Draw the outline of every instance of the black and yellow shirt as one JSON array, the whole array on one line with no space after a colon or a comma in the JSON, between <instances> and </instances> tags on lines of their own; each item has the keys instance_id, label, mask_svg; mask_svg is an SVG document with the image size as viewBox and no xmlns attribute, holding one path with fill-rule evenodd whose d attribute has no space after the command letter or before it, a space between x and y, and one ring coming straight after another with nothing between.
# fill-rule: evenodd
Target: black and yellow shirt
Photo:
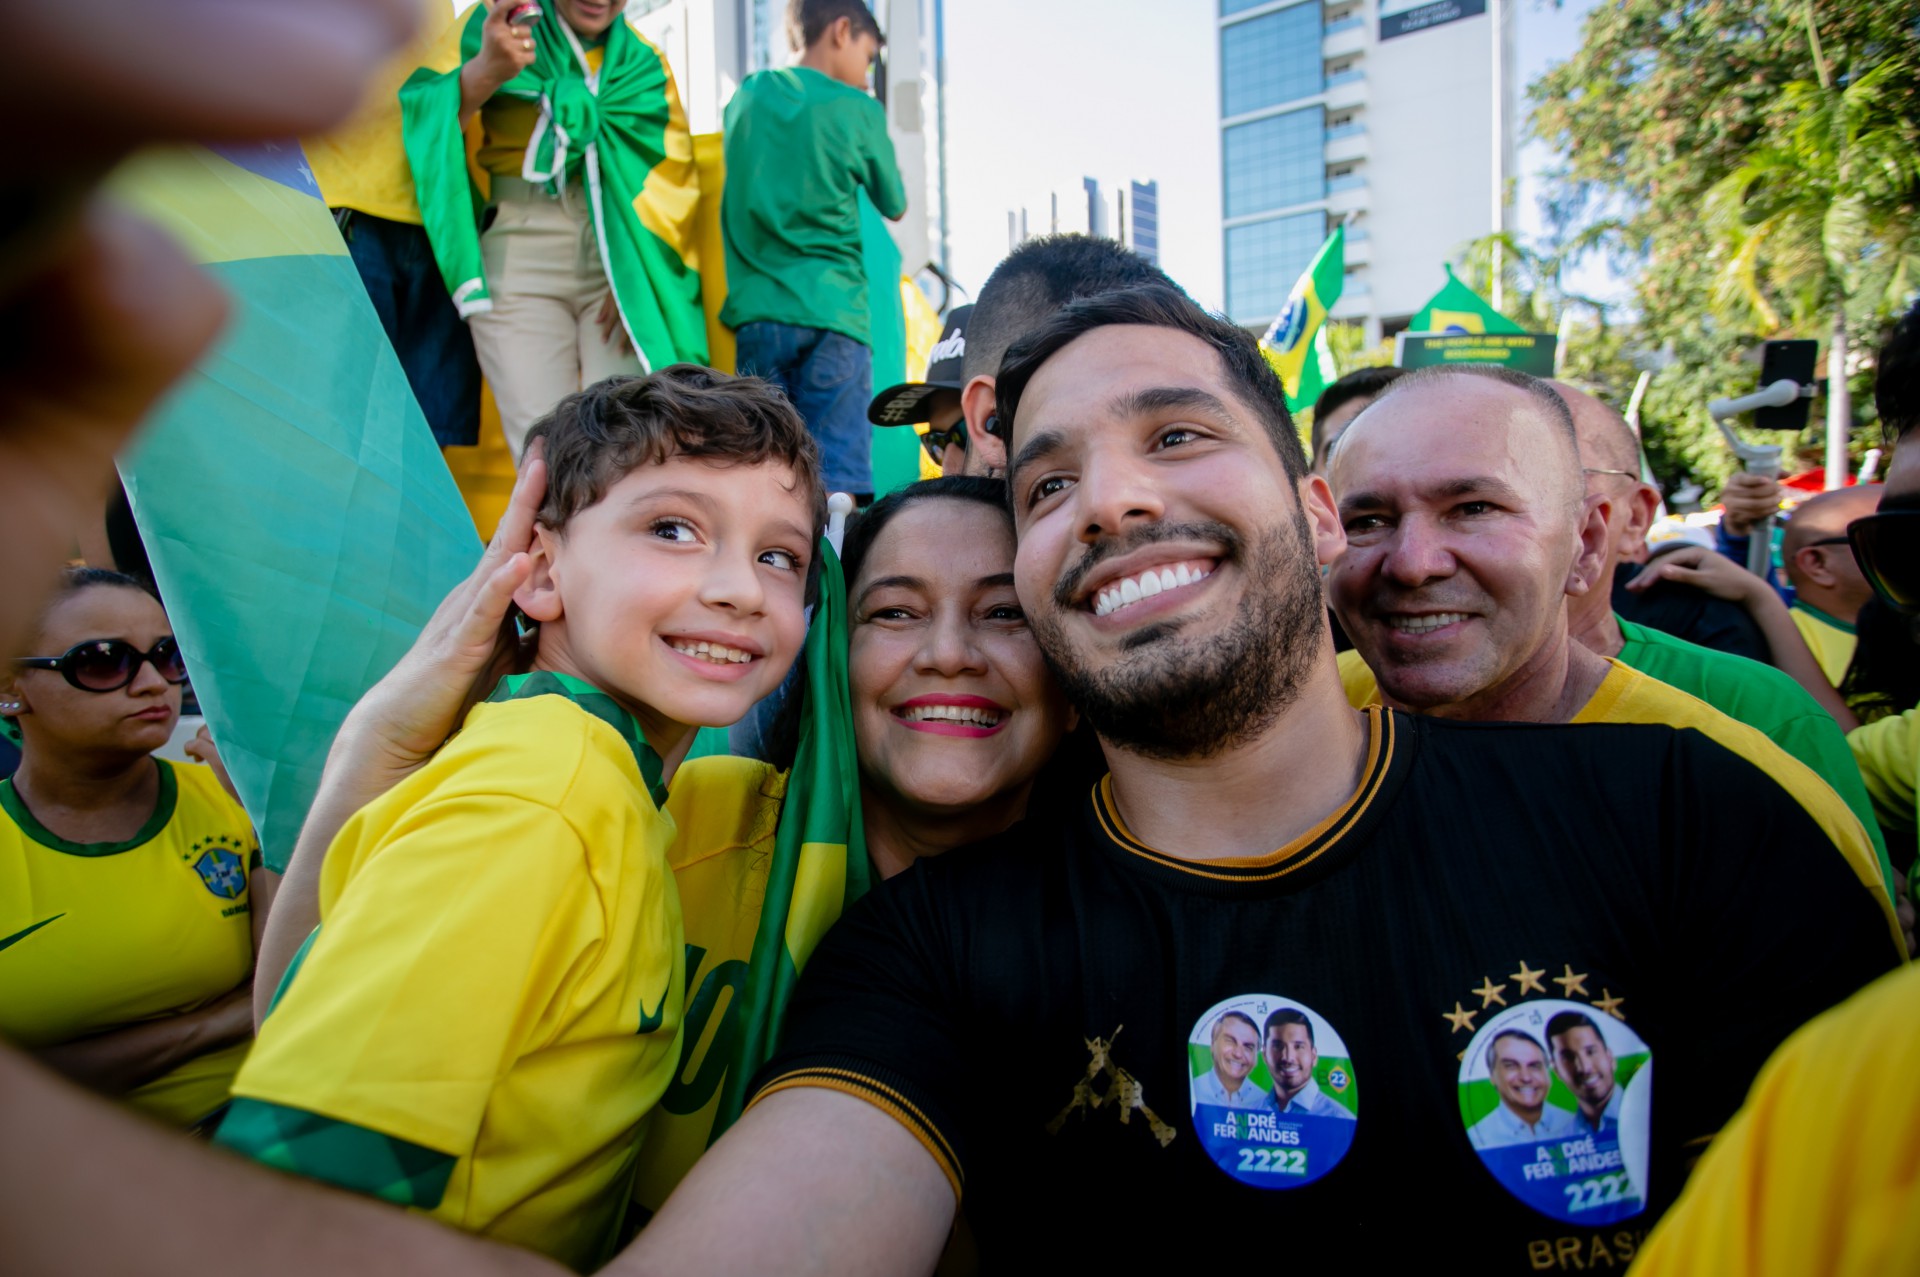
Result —
<instances>
[{"instance_id":1,"label":"black and yellow shirt","mask_svg":"<svg viewBox=\"0 0 1920 1277\"><path fill-rule=\"evenodd\" d=\"M262 1162L425 1211L445 1224L540 1251L585 1272L605 1261L619 1238L644 1119L667 1087L679 1055L684 975L680 904L667 858L675 827L660 809L659 763L620 708L579 680L541 673L510 678L431 762L354 816L330 847L320 882L320 925L290 971L234 1089L236 1098L217 1138Z\"/></svg>"},{"instance_id":2,"label":"black and yellow shirt","mask_svg":"<svg viewBox=\"0 0 1920 1277\"><path fill-rule=\"evenodd\" d=\"M155 760L160 780L158 802L146 826L125 842L78 844L62 838L39 823L8 781L0 781L0 1036L31 1050L151 1019L196 1010L242 985L254 964L248 872L258 859L258 844L247 816L206 767ZM248 1050L241 1044L197 1057L128 1094L129 1103L170 1124L190 1127L226 1103L229 1085Z\"/></svg>"},{"instance_id":3,"label":"black and yellow shirt","mask_svg":"<svg viewBox=\"0 0 1920 1277\"><path fill-rule=\"evenodd\" d=\"M1265 856L1194 862L1134 838L1106 782L1056 811L1041 806L1000 838L920 864L870 893L830 932L803 974L780 1052L758 1079L759 1097L804 1086L850 1092L890 1114L929 1151L963 1201L986 1269L1129 1271L1192 1266L1215 1254L1283 1255L1288 1265L1418 1271L1465 1262L1482 1274L1624 1268L1684 1179L1689 1158L1734 1112L1764 1059L1795 1027L1899 963L1883 906L1814 818L1760 769L1697 732L1650 725L1550 726L1446 723L1372 710L1362 782L1346 803L1297 840Z\"/></svg>"}]
</instances>

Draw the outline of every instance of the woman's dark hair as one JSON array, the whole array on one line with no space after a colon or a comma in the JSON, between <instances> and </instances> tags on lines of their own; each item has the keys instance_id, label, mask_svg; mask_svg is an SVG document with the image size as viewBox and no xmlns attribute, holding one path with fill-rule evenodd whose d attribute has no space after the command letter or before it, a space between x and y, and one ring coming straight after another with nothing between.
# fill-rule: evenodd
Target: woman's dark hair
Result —
<instances>
[{"instance_id":1,"label":"woman's dark hair","mask_svg":"<svg viewBox=\"0 0 1920 1277\"><path fill-rule=\"evenodd\" d=\"M850 591L873 544L887 524L902 511L925 500L942 499L969 501L992 508L1005 519L1011 531L1012 521L1005 481L971 476L949 476L915 482L879 499L850 523L845 536L841 554L845 583Z\"/></svg>"},{"instance_id":2,"label":"woman's dark hair","mask_svg":"<svg viewBox=\"0 0 1920 1277\"><path fill-rule=\"evenodd\" d=\"M1891 611L1875 596L1864 605L1855 621L1857 639L1854 655L1841 682L1840 693L1863 724L1903 712L1920 704L1920 655L1915 648L1914 622Z\"/></svg>"}]
</instances>

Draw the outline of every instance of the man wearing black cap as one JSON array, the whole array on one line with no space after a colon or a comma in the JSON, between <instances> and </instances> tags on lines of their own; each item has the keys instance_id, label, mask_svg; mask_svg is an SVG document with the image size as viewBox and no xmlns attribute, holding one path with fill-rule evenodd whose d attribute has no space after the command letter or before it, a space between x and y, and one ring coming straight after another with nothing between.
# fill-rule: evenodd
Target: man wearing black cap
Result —
<instances>
[{"instance_id":1,"label":"man wearing black cap","mask_svg":"<svg viewBox=\"0 0 1920 1277\"><path fill-rule=\"evenodd\" d=\"M925 385L909 384L878 395L870 408L870 420L882 426L930 420L926 446L940 457L943 474L1004 477L1007 465L1005 435L995 414L995 375L1006 351L1075 299L1153 282L1178 288L1158 267L1117 241L1069 232L1026 241L994 269L965 319L950 318ZM931 415L883 415L897 394L919 391ZM957 373L945 367L947 343L963 329L964 339L956 343ZM945 391L958 389L958 418L951 415L954 409Z\"/></svg>"},{"instance_id":2,"label":"man wearing black cap","mask_svg":"<svg viewBox=\"0 0 1920 1277\"><path fill-rule=\"evenodd\" d=\"M962 368L966 342L966 328L975 306L969 304L951 310L938 343L931 350L925 381L903 383L876 394L869 407L869 420L879 426L892 426L928 422L928 429L921 437L921 444L946 476L966 474L967 434L961 408Z\"/></svg>"}]
</instances>

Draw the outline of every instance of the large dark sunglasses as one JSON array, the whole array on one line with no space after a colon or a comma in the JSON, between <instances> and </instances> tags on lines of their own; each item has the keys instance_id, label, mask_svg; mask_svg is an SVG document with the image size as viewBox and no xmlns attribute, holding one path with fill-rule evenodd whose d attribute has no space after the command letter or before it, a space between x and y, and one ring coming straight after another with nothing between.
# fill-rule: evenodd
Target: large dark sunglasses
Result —
<instances>
[{"instance_id":1,"label":"large dark sunglasses","mask_svg":"<svg viewBox=\"0 0 1920 1277\"><path fill-rule=\"evenodd\" d=\"M21 668L58 671L70 685L81 690L104 693L124 688L134 681L142 664L149 662L167 683L177 685L186 682L187 674L184 659L173 635L158 640L149 651L143 652L124 640L91 640L77 644L58 657L22 657L16 662Z\"/></svg>"},{"instance_id":2,"label":"large dark sunglasses","mask_svg":"<svg viewBox=\"0 0 1920 1277\"><path fill-rule=\"evenodd\" d=\"M1848 537L1856 560L1864 576L1886 606L1903 615L1920 615L1920 510L1881 511L1848 524Z\"/></svg>"},{"instance_id":3,"label":"large dark sunglasses","mask_svg":"<svg viewBox=\"0 0 1920 1277\"><path fill-rule=\"evenodd\" d=\"M967 446L967 426L964 416L953 425L942 431L930 430L920 437L923 446L934 463L939 464L943 462L945 449L950 446L958 446L964 451Z\"/></svg>"}]
</instances>

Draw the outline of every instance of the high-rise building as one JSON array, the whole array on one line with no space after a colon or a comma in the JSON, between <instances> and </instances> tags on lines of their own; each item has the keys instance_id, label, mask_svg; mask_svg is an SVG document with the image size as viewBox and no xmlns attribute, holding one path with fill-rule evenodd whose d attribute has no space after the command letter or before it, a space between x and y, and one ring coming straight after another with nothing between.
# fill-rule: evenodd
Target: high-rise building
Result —
<instances>
[{"instance_id":1,"label":"high-rise building","mask_svg":"<svg viewBox=\"0 0 1920 1277\"><path fill-rule=\"evenodd\" d=\"M1144 183L1136 181L1130 183L1131 203L1128 241L1136 251L1155 265L1159 265L1158 222L1158 180Z\"/></svg>"},{"instance_id":2,"label":"high-rise building","mask_svg":"<svg viewBox=\"0 0 1920 1277\"><path fill-rule=\"evenodd\" d=\"M944 143L940 132L944 86L939 34L942 0L868 0L888 41L873 86L885 110L909 204L905 218L889 226L909 273L930 262L945 268L947 250L943 219ZM792 63L785 30L786 0L629 0L625 15L662 50L675 75L691 129L696 134L719 132L725 105L747 73Z\"/></svg>"},{"instance_id":3,"label":"high-rise building","mask_svg":"<svg viewBox=\"0 0 1920 1277\"><path fill-rule=\"evenodd\" d=\"M1363 321L1371 341L1398 329L1445 280L1440 267L1465 243L1505 226L1504 178L1513 171L1512 2L1503 0L1219 0L1224 276L1227 314L1238 324L1262 330L1281 312L1289 291L1333 226L1346 224L1346 280L1334 318Z\"/></svg>"},{"instance_id":4,"label":"high-rise building","mask_svg":"<svg viewBox=\"0 0 1920 1277\"><path fill-rule=\"evenodd\" d=\"M1054 233L1078 233L1116 239L1158 264L1157 181L1133 181L1107 195L1096 178L1084 176L1078 189L1050 192L1047 208L1036 214L1024 208L1008 211L1009 252L1031 238Z\"/></svg>"}]
</instances>

